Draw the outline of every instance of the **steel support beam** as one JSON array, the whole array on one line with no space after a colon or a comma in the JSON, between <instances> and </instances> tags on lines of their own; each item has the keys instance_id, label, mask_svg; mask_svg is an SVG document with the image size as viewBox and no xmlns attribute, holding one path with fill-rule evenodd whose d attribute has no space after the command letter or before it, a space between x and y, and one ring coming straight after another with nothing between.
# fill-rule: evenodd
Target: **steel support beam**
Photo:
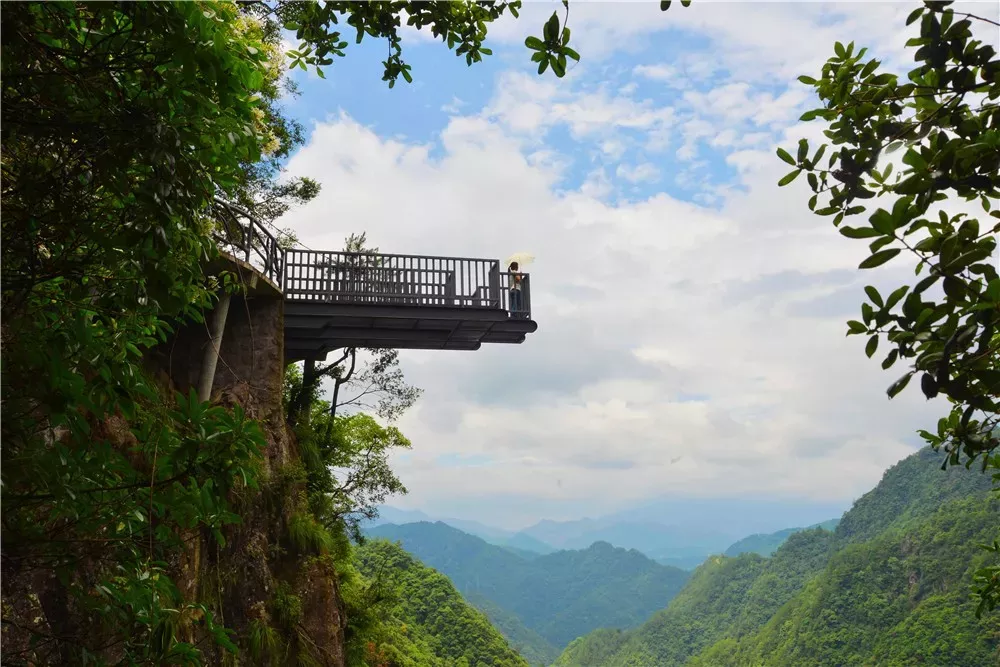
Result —
<instances>
[{"instance_id":1,"label":"steel support beam","mask_svg":"<svg viewBox=\"0 0 1000 667\"><path fill-rule=\"evenodd\" d=\"M206 401L210 399L228 313L231 297L230 293L224 293L213 311L210 327L210 339L206 345L203 358L201 374L198 386L198 396L200 401Z\"/></svg>"}]
</instances>

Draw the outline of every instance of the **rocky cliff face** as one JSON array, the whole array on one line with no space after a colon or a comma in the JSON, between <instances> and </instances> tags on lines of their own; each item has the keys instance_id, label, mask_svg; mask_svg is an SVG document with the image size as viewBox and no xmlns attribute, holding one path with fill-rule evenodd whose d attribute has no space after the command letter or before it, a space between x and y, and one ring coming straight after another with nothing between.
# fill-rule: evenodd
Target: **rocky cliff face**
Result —
<instances>
[{"instance_id":1,"label":"rocky cliff face","mask_svg":"<svg viewBox=\"0 0 1000 667\"><path fill-rule=\"evenodd\" d=\"M177 639L196 645L208 665L317 665L341 667L345 664L345 615L338 585L336 556L326 547L311 544L301 522L307 521L305 476L297 443L285 421L282 403L282 383L284 371L282 301L281 294L264 286L242 297L232 297L212 392L212 403L230 408L238 406L259 424L266 440L256 488L244 487L229 495L230 510L241 516L239 522L221 528L221 538L207 529L193 529L183 535L183 546L172 550L165 568L186 602L203 603L217 622L226 627L238 651L225 651L208 633L199 612L182 611L171 629ZM69 583L93 589L96 571L112 567L97 540L76 550L79 564L70 582L60 582L53 571L4 556L3 568L3 634L4 664L76 664L76 654L64 637L90 636L101 649L97 659L112 665L120 658L113 639L115 628L101 627L98 620L79 610L66 592ZM209 337L205 324L180 327L172 338L145 357L144 363L167 397L178 391L186 395L197 382ZM119 415L91 425L92 442L98 447L106 443L126 455L136 441L128 422ZM136 463L138 469L149 475L146 463Z\"/></svg>"},{"instance_id":2,"label":"rocky cliff face","mask_svg":"<svg viewBox=\"0 0 1000 667\"><path fill-rule=\"evenodd\" d=\"M235 631L240 651L235 664L317 664L331 666L344 666L344 632L346 624L333 555L313 555L289 534L305 504L305 484L298 447L283 415L282 384L284 365L282 296L264 289L246 297L234 297L230 306L212 393L212 402L230 408L238 405L261 426L267 440L259 490L231 499L242 522L224 531L225 547L206 534L192 534L173 565L177 583L186 599L206 603L226 627ZM185 393L196 385L207 335L204 325L182 329L149 360L169 388ZM233 663L220 648L207 654L209 664Z\"/></svg>"}]
</instances>

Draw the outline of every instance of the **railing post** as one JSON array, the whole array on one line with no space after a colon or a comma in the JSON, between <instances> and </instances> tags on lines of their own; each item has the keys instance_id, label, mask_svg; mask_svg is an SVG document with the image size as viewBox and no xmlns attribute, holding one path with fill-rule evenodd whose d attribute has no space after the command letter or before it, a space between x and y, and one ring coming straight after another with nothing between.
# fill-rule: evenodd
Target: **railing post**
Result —
<instances>
[{"instance_id":1,"label":"railing post","mask_svg":"<svg viewBox=\"0 0 1000 667\"><path fill-rule=\"evenodd\" d=\"M530 319L531 315L530 281L530 276L527 274L523 274L521 283L522 287L522 307L523 317L526 319Z\"/></svg>"},{"instance_id":2,"label":"railing post","mask_svg":"<svg viewBox=\"0 0 1000 667\"><path fill-rule=\"evenodd\" d=\"M488 281L488 296L491 307L502 307L500 278L499 262L494 260L491 264Z\"/></svg>"},{"instance_id":3,"label":"railing post","mask_svg":"<svg viewBox=\"0 0 1000 667\"><path fill-rule=\"evenodd\" d=\"M449 271L446 278L444 288L445 305L450 306L455 306L456 284L456 277L454 271Z\"/></svg>"}]
</instances>

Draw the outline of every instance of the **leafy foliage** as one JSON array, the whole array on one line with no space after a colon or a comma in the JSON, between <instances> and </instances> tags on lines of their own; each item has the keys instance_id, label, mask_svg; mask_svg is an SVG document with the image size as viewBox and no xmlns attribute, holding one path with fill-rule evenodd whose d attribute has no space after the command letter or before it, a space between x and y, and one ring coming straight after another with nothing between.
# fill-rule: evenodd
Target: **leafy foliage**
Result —
<instances>
[{"instance_id":1,"label":"leafy foliage","mask_svg":"<svg viewBox=\"0 0 1000 667\"><path fill-rule=\"evenodd\" d=\"M310 180L278 183L278 166L301 139L301 128L281 114L277 101L285 80L279 56L279 31L285 19L303 19L305 48L322 60L332 47L330 3L171 3L14 3L4 10L0 67L2 74L2 310L4 354L0 446L4 463L2 475L5 661L30 663L197 663L210 642L230 652L238 650L229 632L216 621L207 604L184 598L171 579L187 537L205 535L220 549L241 511L257 503L263 433L241 410L201 404L192 396L173 396L149 376L142 357L183 325L201 322L219 292L240 289L230 274L204 275L218 251L213 237L227 206L241 206L270 224L290 207L314 197L319 187ZM335 3L334 11L367 34L394 34L401 12L478 54L492 4L394 3ZM406 444L401 435L359 418L332 427L314 447L311 463L324 465L324 457L353 470L367 451L380 461L385 449ZM313 495L289 499L287 547L312 554L344 549L343 531L329 530L317 517L332 516L318 499L334 497L312 466ZM402 489L384 466L378 477L341 485L333 514L380 497L374 489ZM270 661L274 636L259 624L246 633L262 658ZM345 444L335 456L322 448L339 437ZM403 63L389 58L390 83Z\"/></svg>"},{"instance_id":2,"label":"leafy foliage","mask_svg":"<svg viewBox=\"0 0 1000 667\"><path fill-rule=\"evenodd\" d=\"M799 77L815 90L824 107L805 113L803 120L822 119L830 124L825 133L833 147L824 169L821 160L829 145L824 143L811 157L807 140L800 140L795 156L780 148L777 156L796 168L778 183L784 186L805 170L814 195L808 205L817 215L832 216L844 237L869 240L871 254L858 268L870 270L902 256L916 261L916 275L925 274L915 285L902 285L885 296L868 285L861 320L848 322L848 335L867 335L866 355L873 358L883 340L890 345L882 364L886 370L900 360L909 361L909 369L887 389L890 398L899 394L916 374L927 399L942 395L953 405L950 414L940 419L935 430L919 431L926 442L949 453L948 464L971 463L981 456L983 470L1000 470L1000 460L994 452L1000 444L1000 276L990 259L997 249L994 234L1000 231L1000 104L1000 64L995 47L973 35L974 27L995 36L998 24L981 17L952 10L949 2L934 1L912 11L906 24L919 23L919 34L907 42L918 65L905 78L880 70L880 61L865 58L866 50L839 43L819 78ZM980 571L982 603L977 614L1000 603L1000 569ZM844 218L867 213L879 197L892 202L869 213L866 226L840 226ZM960 206L962 201L980 205L984 216L976 216L973 206ZM881 158L901 150L901 162Z\"/></svg>"},{"instance_id":3,"label":"leafy foliage","mask_svg":"<svg viewBox=\"0 0 1000 667\"><path fill-rule=\"evenodd\" d=\"M205 530L221 544L223 527L239 520L230 501L254 487L263 435L242 412L200 404L194 397L162 395L143 367L142 355L170 335L172 321L200 319L220 281L205 281L200 262L216 253L205 214L216 193L238 185L243 164L257 160L261 151L254 93L267 77L259 41L237 28L237 7L223 4L210 10L195 4L92 4L17 4L4 12L2 57L3 293L3 546L5 601L13 587L35 576L53 575L39 602L4 607L4 620L39 640L34 644L6 647L10 659L71 663L100 660L194 662L200 654L180 630L200 624L225 648L236 649L204 604L182 599L167 573L168 561L188 530Z\"/></svg>"},{"instance_id":4,"label":"leafy foliage","mask_svg":"<svg viewBox=\"0 0 1000 667\"><path fill-rule=\"evenodd\" d=\"M901 521L931 515L941 505L952 500L973 496L984 496L990 487L990 480L960 467L942 471L936 470L942 457L930 448L926 447L888 469L877 486L854 502L852 507L843 517L837 527L837 537L843 541L859 542L871 539Z\"/></svg>"},{"instance_id":5,"label":"leafy foliage","mask_svg":"<svg viewBox=\"0 0 1000 667\"><path fill-rule=\"evenodd\" d=\"M835 534L819 529L793 533L769 560L747 552L735 558L715 557L703 564L669 605L637 630L623 633L595 632L570 644L556 665L646 665L660 667L685 664L702 666L872 664L992 664L998 658L997 619L976 620L964 583L970 559L975 567L987 557L975 546L995 528L1000 504L988 500L988 481L975 472L957 468L948 472L951 479L940 492L933 489L941 482L934 452L927 448L894 466L875 489L864 496L844 515Z\"/></svg>"},{"instance_id":6,"label":"leafy foliage","mask_svg":"<svg viewBox=\"0 0 1000 667\"><path fill-rule=\"evenodd\" d=\"M820 529L793 534L772 559L765 559L756 554L746 553L736 558L712 557L694 572L689 582L664 610L657 613L640 628L627 636L613 638L620 646L604 665L680 665L727 634L737 636L756 629L796 593L805 580L823 567L829 554L833 535ZM592 643L602 641L599 635L592 639L588 636L570 645L557 664L571 665L584 664L581 656L603 654L607 650Z\"/></svg>"},{"instance_id":7,"label":"leafy foliage","mask_svg":"<svg viewBox=\"0 0 1000 667\"><path fill-rule=\"evenodd\" d=\"M448 578L423 565L396 545L380 540L372 540L358 547L355 552L358 571L370 581L365 591L368 614L379 618L378 630L370 633L363 640L366 663L370 665L429 666L521 666L527 664L507 643L482 613L470 606L455 589ZM357 638L350 638L353 644L358 646Z\"/></svg>"},{"instance_id":8,"label":"leafy foliage","mask_svg":"<svg viewBox=\"0 0 1000 667\"><path fill-rule=\"evenodd\" d=\"M401 541L402 546L426 563L447 575L470 600L485 598L500 608L515 615L525 627L555 646L562 647L577 637L598 627L634 627L676 594L689 576L683 570L658 564L636 551L617 548L601 541L581 551L561 551L528 559L444 524L423 522L401 525L386 524L369 529L369 535Z\"/></svg>"},{"instance_id":9,"label":"leafy foliage","mask_svg":"<svg viewBox=\"0 0 1000 667\"><path fill-rule=\"evenodd\" d=\"M790 528L767 534L753 534L736 542L726 549L724 555L734 557L744 553L756 553L762 556L769 557L793 534L805 530L801 528ZM839 519L833 519L810 527L833 531L839 523Z\"/></svg>"},{"instance_id":10,"label":"leafy foliage","mask_svg":"<svg viewBox=\"0 0 1000 667\"><path fill-rule=\"evenodd\" d=\"M521 7L520 0L507 1L481 0L465 2L396 0L387 2L358 3L354 2L281 2L261 13L274 17L285 29L294 31L301 45L287 53L291 66L306 70L313 65L320 76L324 76L321 67L331 65L335 57L344 57L348 44L341 31L353 30L355 43L359 44L367 37L387 40L389 54L383 63L384 71L383 78L391 89L401 76L407 83L412 82L411 66L402 59L402 40L399 33L405 17L406 25L419 29L429 28L433 36L440 39L469 65L482 61L483 56L492 55L492 50L483 45L489 25L509 12L516 18ZM579 61L580 55L569 46L571 32L567 25L569 13L569 0L563 0L564 16L561 24L558 12L554 12L543 26L543 38L528 37L525 44L533 53L531 60L538 63L538 73L542 75L549 67L559 79L565 75L568 60ZM661 1L661 9L665 11L671 3ZM691 0L682 0L682 5L688 6Z\"/></svg>"},{"instance_id":11,"label":"leafy foliage","mask_svg":"<svg viewBox=\"0 0 1000 667\"><path fill-rule=\"evenodd\" d=\"M388 457L393 449L410 448L410 443L396 427L380 425L373 417L364 413L331 416L329 403L313 395L309 409L310 419L298 421L295 431L303 453L308 483L310 509L320 524L333 531L343 527L356 536L359 521L377 517L377 506L392 495L404 494L408 491L389 466ZM285 378L285 403L288 407L303 393L301 375L295 367L288 367Z\"/></svg>"},{"instance_id":12,"label":"leafy foliage","mask_svg":"<svg viewBox=\"0 0 1000 667\"><path fill-rule=\"evenodd\" d=\"M985 555L975 546L995 529L999 506L995 501L984 503L982 495L947 502L929 516L907 521L869 541L846 546L833 557L825 570L774 616L758 634L739 642L713 648L692 664L717 665L760 665L897 664L969 665L994 663L998 657L996 632L1000 625L996 619L977 621L966 587L968 563L982 561Z\"/></svg>"},{"instance_id":13,"label":"leafy foliage","mask_svg":"<svg viewBox=\"0 0 1000 667\"><path fill-rule=\"evenodd\" d=\"M504 637L513 648L531 665L547 667L553 663L560 653L558 649L536 632L526 627L516 614L504 609L482 594L474 592L467 592L462 595L474 607L485 614L489 621ZM534 553L531 557L538 556Z\"/></svg>"}]
</instances>

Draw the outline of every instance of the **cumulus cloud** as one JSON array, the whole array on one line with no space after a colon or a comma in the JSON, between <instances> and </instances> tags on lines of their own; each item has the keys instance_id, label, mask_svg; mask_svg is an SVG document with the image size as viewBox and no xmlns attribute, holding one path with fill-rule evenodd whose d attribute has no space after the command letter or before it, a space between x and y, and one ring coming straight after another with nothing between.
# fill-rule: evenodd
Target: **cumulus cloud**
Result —
<instances>
[{"instance_id":1,"label":"cumulus cloud","mask_svg":"<svg viewBox=\"0 0 1000 667\"><path fill-rule=\"evenodd\" d=\"M290 216L288 222L308 246L337 248L351 232L366 231L372 244L396 253L495 257L528 248L538 258L531 275L533 313L540 327L522 346L486 346L478 352L402 352L406 375L427 392L400 424L415 446L395 467L411 491L411 506L483 507L488 498L511 498L526 522L546 508L574 506L607 511L669 492L696 495L766 494L847 502L872 486L884 469L914 449L913 431L932 422L944 408L909 392L888 403L883 390L893 379L862 355L863 341L845 337L844 320L858 308L865 284L887 285L905 279L905 269L887 267L861 275L855 268L867 253L864 245L840 237L826 220L809 214L804 178L779 191L774 185L786 169L774 156L774 147L820 131L795 121L805 97L791 91L792 71L825 58L834 33L878 37L889 51L896 43L897 5L851 10L814 5L697 5L668 14L674 27L708 34L730 45L715 55L732 80L707 89L684 91L671 106L632 97L634 91L583 87L509 71L499 77L491 101L482 110L453 109L434 146L386 138L342 112L316 124L310 142L288 164L289 175L309 175L324 184L319 199ZM694 158L703 143L735 171L738 188L713 181L712 206L658 192L625 202L612 199L609 173L637 184L652 181L662 172L655 160L591 167L570 184L566 172L581 155L546 143L546 134L557 127L604 160L619 161L634 131L643 143L673 143L681 158ZM602 28L595 18L612 16L608 9L573 3L574 37L652 35L648 9L629 4ZM750 53L774 80L761 89L759 71L739 80ZM649 64L632 71L647 80L673 76L665 65ZM440 465L459 454L477 465ZM776 20L788 42L774 46ZM507 24L494 33L513 40Z\"/></svg>"}]
</instances>

